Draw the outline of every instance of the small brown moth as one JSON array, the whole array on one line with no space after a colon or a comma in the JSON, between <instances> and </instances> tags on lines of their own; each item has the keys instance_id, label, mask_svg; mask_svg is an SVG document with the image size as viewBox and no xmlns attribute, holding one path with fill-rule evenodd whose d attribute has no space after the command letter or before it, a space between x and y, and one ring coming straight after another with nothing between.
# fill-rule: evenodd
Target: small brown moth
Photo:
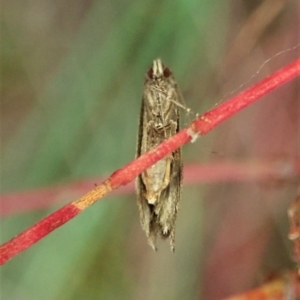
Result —
<instances>
[{"instance_id":1,"label":"small brown moth","mask_svg":"<svg viewBox=\"0 0 300 300\"><path fill-rule=\"evenodd\" d=\"M136 182L136 186L141 224L143 229L146 233L149 245L156 251L155 241L158 236L164 239L169 237L171 250L174 251L175 247L175 224L181 192L182 174L181 150L177 149L176 151L159 161L138 176ZM183 100L180 92L169 68L163 65L160 59L156 59L146 74L141 109L137 148L137 157L146 152L154 148L167 139L176 134L179 130L179 104Z\"/></svg>"}]
</instances>

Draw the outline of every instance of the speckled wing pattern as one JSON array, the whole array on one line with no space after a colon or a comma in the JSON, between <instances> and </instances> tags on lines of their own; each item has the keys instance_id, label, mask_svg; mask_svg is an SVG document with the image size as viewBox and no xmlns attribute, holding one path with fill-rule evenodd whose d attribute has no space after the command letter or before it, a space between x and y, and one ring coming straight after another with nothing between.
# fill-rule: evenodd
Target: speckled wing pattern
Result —
<instances>
[{"instance_id":1,"label":"speckled wing pattern","mask_svg":"<svg viewBox=\"0 0 300 300\"><path fill-rule=\"evenodd\" d=\"M158 236L163 239L170 238L170 247L173 252L175 248L175 223L178 210L178 206L181 196L182 174L181 149L177 149L176 151L159 161L137 177L136 186L141 225L146 234L150 246L156 251L156 240ZM180 127L179 112L178 104L180 100L180 94L177 86L171 71L168 67L164 66L160 59L156 59L153 63L151 67L146 74L144 90L141 108L137 147L137 157L155 147L178 132Z\"/></svg>"}]
</instances>

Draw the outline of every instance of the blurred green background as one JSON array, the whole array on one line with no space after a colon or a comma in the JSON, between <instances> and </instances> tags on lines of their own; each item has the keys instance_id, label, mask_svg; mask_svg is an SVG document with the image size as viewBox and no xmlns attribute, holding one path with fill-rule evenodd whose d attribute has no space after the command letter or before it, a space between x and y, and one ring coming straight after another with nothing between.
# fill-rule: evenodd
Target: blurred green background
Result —
<instances>
[{"instance_id":1,"label":"blurred green background","mask_svg":"<svg viewBox=\"0 0 300 300\"><path fill-rule=\"evenodd\" d=\"M138 120L145 72L155 58L161 58L172 70L189 106L195 112L201 113L215 105L225 95L250 78L265 60L280 51L297 44L297 0L284 3L254 37L250 34L241 42L232 44L239 32L255 11L270 1L218 1L214 0L162 1L117 1L67 0L57 1L35 0L29 1L3 0L2 5L1 32L1 194L65 184L80 179L108 175L134 158ZM123 195L110 195L2 267L0 293L2 299L213 299L251 287L263 270L291 267L289 243L286 239L287 230L286 207L295 195L295 182L264 188L260 184L252 183L224 183L185 185L177 225L176 254L170 252L168 242L159 242L157 254L151 250L140 227L134 193ZM197 164L214 160L285 157L292 158L297 155L295 143L282 143L276 148L259 133L263 126L254 127L253 123L271 127L266 136L273 136L272 127L277 136L287 137L289 131L282 128L281 133L269 123L269 109L256 107L242 113L222 128L183 149L185 163ZM48 207L27 212L18 211L1 219L1 243L9 239L64 204L58 200ZM225 247L235 239L250 237L249 242L260 246L252 256L235 255L243 252L236 240L227 266L216 260L217 267L210 269L214 251L227 255L228 251L215 245L215 237L225 232L225 240L220 238L219 243ZM269 64L253 82L286 63L296 55L294 51ZM297 92L294 86L289 86L284 93L290 104L288 108L293 110ZM233 284L228 288L224 288L218 274L225 268L231 275ZM226 54L243 48L247 53L233 61L225 61ZM221 217L227 212L238 218L228 225ZM297 119L290 120L291 133L290 140L295 141L295 127ZM244 264L238 258L248 262L248 268L231 267L230 261L235 261L237 266ZM276 244L274 257L264 258L269 249L274 248ZM273 106L274 112L281 106L282 94L277 94L278 106ZM255 42L250 46L243 42L253 38ZM250 235L258 229L257 240ZM250 219L244 229L244 217ZM270 205L275 196L277 205ZM234 234L238 227L244 231Z\"/></svg>"}]
</instances>

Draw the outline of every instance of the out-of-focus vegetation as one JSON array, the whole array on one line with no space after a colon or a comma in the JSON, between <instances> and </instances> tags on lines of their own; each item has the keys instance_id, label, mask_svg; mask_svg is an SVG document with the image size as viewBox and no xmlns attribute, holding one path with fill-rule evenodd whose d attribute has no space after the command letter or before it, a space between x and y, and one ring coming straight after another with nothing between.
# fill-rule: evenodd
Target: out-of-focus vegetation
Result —
<instances>
[{"instance_id":1,"label":"out-of-focus vegetation","mask_svg":"<svg viewBox=\"0 0 300 300\"><path fill-rule=\"evenodd\" d=\"M145 72L155 58L160 57L173 71L188 105L195 112L203 112L251 77L264 61L278 52L297 44L297 1L289 1L257 35L253 48L235 64L224 66L224 58L243 25L264 1L177 1L94 1L90 0L60 1L33 0L29 1L4 0L2 5L1 36L1 192L6 193L45 187L90 177L107 175L134 158L139 111ZM249 288L265 271L290 267L287 234L286 206L294 197L295 183L284 183L265 186L258 183L239 183L185 186L177 224L176 254L171 254L168 243L159 242L157 254L151 250L140 227L134 194L125 196L109 196L1 268L0 299L199 299L212 299ZM246 110L212 134L183 149L185 162L200 163L213 160L296 157L296 121L295 108L297 90L293 84L281 91L267 98L266 103ZM51 207L26 213L18 212L1 220L1 242L5 241L59 207L61 203L57 200ZM296 55L295 51L281 56L262 70L253 82L286 63Z\"/></svg>"}]
</instances>

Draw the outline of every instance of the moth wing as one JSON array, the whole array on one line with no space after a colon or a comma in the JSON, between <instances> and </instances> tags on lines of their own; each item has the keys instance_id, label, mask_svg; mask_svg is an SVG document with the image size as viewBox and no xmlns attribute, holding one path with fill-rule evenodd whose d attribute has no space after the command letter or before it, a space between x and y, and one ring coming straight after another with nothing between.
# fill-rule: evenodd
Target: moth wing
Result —
<instances>
[{"instance_id":1,"label":"moth wing","mask_svg":"<svg viewBox=\"0 0 300 300\"><path fill-rule=\"evenodd\" d=\"M171 170L170 183L168 187L168 192L165 194L168 195L165 200L164 207L167 208L164 213L160 213L159 220L160 224L164 224L164 227L162 229L162 237L165 238L170 237L171 250L174 251L175 247L175 226L178 209L179 202L181 198L182 174L181 149L181 147L172 153L173 157L171 164ZM180 129L179 118L177 109L177 121L176 134Z\"/></svg>"},{"instance_id":2,"label":"moth wing","mask_svg":"<svg viewBox=\"0 0 300 300\"><path fill-rule=\"evenodd\" d=\"M156 237L156 230L153 230L152 226L156 226L153 221L153 212L150 207L146 198L145 199L146 189L141 174L136 178L135 184L137 195L137 201L139 209L140 216L140 220L142 228L146 233L149 245L156 251L155 243ZM138 135L138 139L136 153L136 157L140 157L142 150L142 143L144 127L144 113L145 109L144 100L142 100L140 115Z\"/></svg>"}]
</instances>

